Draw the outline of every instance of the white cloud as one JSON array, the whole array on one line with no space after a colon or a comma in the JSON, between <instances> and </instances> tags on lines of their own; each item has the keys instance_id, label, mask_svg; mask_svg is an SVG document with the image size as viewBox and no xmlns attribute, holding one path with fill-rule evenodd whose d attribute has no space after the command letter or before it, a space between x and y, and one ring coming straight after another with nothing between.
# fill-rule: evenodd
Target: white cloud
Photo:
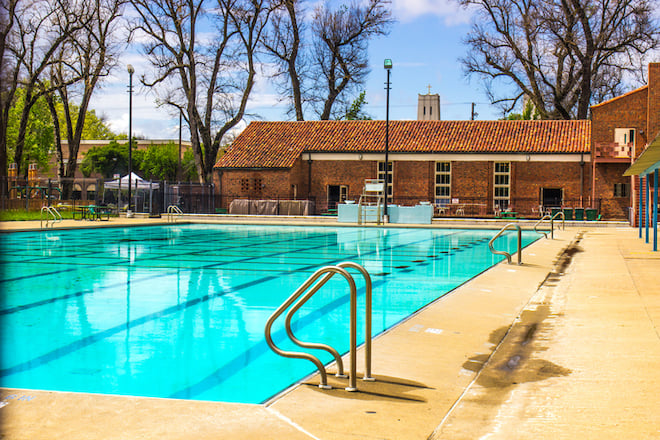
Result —
<instances>
[{"instance_id":1,"label":"white cloud","mask_svg":"<svg viewBox=\"0 0 660 440\"><path fill-rule=\"evenodd\" d=\"M456 0L393 0L392 4L394 16L398 19L405 22L409 22L423 15L432 14L444 19L444 23L449 26L469 23L472 13L471 11L460 6Z\"/></svg>"}]
</instances>

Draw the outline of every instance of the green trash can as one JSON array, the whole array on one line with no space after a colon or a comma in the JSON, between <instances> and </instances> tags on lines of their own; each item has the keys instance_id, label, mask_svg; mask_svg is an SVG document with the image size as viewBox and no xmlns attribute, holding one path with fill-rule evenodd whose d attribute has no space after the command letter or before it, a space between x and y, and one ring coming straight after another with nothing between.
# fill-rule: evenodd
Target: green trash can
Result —
<instances>
[{"instance_id":1,"label":"green trash can","mask_svg":"<svg viewBox=\"0 0 660 440\"><path fill-rule=\"evenodd\" d=\"M574 212L575 220L580 221L584 220L584 209L582 208L575 208Z\"/></svg>"},{"instance_id":2,"label":"green trash can","mask_svg":"<svg viewBox=\"0 0 660 440\"><path fill-rule=\"evenodd\" d=\"M573 209L571 208L564 208L563 210L565 218L565 220L573 220Z\"/></svg>"},{"instance_id":3,"label":"green trash can","mask_svg":"<svg viewBox=\"0 0 660 440\"><path fill-rule=\"evenodd\" d=\"M588 221L596 221L597 217L597 210L595 209L585 209L586 219Z\"/></svg>"}]
</instances>

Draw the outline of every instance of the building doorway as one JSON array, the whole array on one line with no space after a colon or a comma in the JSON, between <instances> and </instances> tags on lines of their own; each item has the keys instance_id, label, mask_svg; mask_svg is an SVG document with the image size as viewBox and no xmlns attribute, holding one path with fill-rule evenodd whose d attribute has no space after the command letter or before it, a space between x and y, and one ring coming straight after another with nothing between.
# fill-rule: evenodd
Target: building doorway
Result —
<instances>
[{"instance_id":1,"label":"building doorway","mask_svg":"<svg viewBox=\"0 0 660 440\"><path fill-rule=\"evenodd\" d=\"M346 200L348 193L348 187L345 185L328 185L327 202L328 210L333 210L337 209L337 204L338 204Z\"/></svg>"},{"instance_id":2,"label":"building doorway","mask_svg":"<svg viewBox=\"0 0 660 440\"><path fill-rule=\"evenodd\" d=\"M559 188L541 188L541 194L542 204L544 208L557 207L563 206L563 189Z\"/></svg>"}]
</instances>

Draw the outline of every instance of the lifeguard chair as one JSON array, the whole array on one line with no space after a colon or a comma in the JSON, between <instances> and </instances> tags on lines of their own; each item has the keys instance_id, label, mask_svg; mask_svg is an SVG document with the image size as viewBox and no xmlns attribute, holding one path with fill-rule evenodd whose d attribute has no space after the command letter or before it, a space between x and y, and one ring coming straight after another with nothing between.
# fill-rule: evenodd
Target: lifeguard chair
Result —
<instances>
[{"instance_id":1,"label":"lifeguard chair","mask_svg":"<svg viewBox=\"0 0 660 440\"><path fill-rule=\"evenodd\" d=\"M385 184L383 179L365 179L365 185L364 187L358 203L358 224L364 224L369 222L378 224L379 226L383 221L383 201Z\"/></svg>"}]
</instances>

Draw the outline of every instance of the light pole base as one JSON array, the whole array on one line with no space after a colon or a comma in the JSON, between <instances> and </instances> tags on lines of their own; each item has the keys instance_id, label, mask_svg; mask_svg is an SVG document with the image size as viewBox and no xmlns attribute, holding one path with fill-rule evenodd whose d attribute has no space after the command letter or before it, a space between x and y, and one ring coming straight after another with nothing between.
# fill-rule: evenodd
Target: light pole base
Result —
<instances>
[{"instance_id":1,"label":"light pole base","mask_svg":"<svg viewBox=\"0 0 660 440\"><path fill-rule=\"evenodd\" d=\"M383 218L383 222L384 224L388 224L389 222L389 215L384 215Z\"/></svg>"},{"instance_id":2,"label":"light pole base","mask_svg":"<svg viewBox=\"0 0 660 440\"><path fill-rule=\"evenodd\" d=\"M134 217L134 213L130 210L127 210L126 214L126 218L132 218Z\"/></svg>"}]
</instances>

